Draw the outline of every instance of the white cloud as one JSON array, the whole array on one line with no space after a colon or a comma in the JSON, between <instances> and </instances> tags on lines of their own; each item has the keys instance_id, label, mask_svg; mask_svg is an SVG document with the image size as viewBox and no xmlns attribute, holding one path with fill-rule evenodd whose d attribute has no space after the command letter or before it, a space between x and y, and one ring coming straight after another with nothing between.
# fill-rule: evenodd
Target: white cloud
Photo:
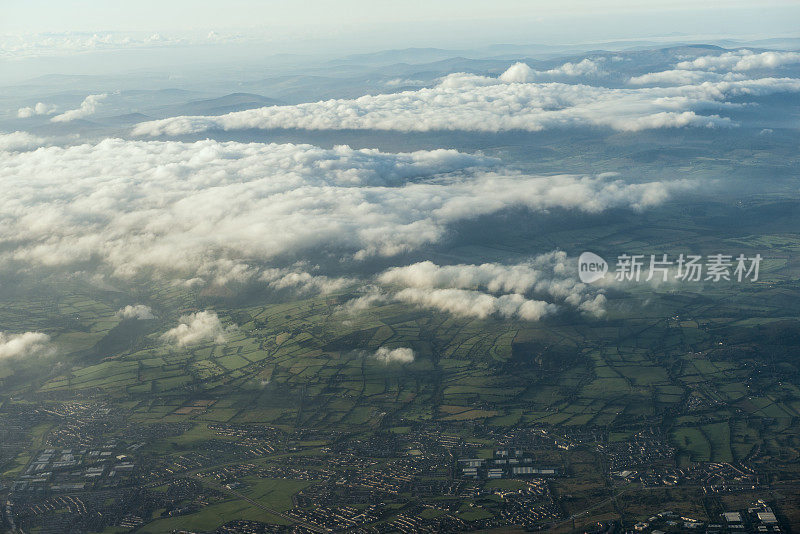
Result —
<instances>
[{"instance_id":1,"label":"white cloud","mask_svg":"<svg viewBox=\"0 0 800 534\"><path fill-rule=\"evenodd\" d=\"M220 34L213 31L206 33L193 32L176 35L164 35L140 32L71 32L56 32L0 35L0 57L7 59L17 59L48 56L61 56L98 50L107 51L115 51L142 48L166 47L248 42L252 44L262 44L269 39L259 32L246 38L238 34Z\"/></svg>"},{"instance_id":2,"label":"white cloud","mask_svg":"<svg viewBox=\"0 0 800 534\"><path fill-rule=\"evenodd\" d=\"M43 138L21 131L16 131L11 133L0 133L0 151L11 151L30 150L42 146L45 141Z\"/></svg>"},{"instance_id":3,"label":"white cloud","mask_svg":"<svg viewBox=\"0 0 800 534\"><path fill-rule=\"evenodd\" d=\"M259 278L263 281L268 282L269 286L275 289L284 289L291 288L301 292L313 292L323 294L328 294L336 292L354 284L356 280L344 277L330 277L322 275L313 275L307 272L301 271L290 271L283 269L272 268L263 270Z\"/></svg>"},{"instance_id":4,"label":"white cloud","mask_svg":"<svg viewBox=\"0 0 800 534\"><path fill-rule=\"evenodd\" d=\"M580 84L548 83L515 83L529 76L525 67L515 65L501 76L514 83L507 83L501 79L461 73L447 75L434 87L388 94L368 95L353 100L343 99L283 106L272 106L215 116L184 116L140 123L134 127L133 134L139 136L180 135L212 130L265 129L293 128L315 130L362 129L405 131L452 131L456 130L492 132L514 130L533 131L571 127L605 127L621 131L638 131L658 128L735 126L731 120L717 115L699 113L725 107L728 97L745 95L751 96L800 91L800 80L789 78L733 79L723 77L717 81L704 81L708 76L697 78L697 83L668 87L641 87L611 88Z\"/></svg>"},{"instance_id":5,"label":"white cloud","mask_svg":"<svg viewBox=\"0 0 800 534\"><path fill-rule=\"evenodd\" d=\"M527 83L535 80L537 72L524 62L517 62L510 67L499 76L499 80L508 83Z\"/></svg>"},{"instance_id":6,"label":"white cloud","mask_svg":"<svg viewBox=\"0 0 800 534\"><path fill-rule=\"evenodd\" d=\"M685 70L678 69L649 73L643 75L632 77L627 82L632 85L689 85L707 82L732 81L745 80L745 75L738 73L728 73L722 74L713 72L697 70Z\"/></svg>"},{"instance_id":7,"label":"white cloud","mask_svg":"<svg viewBox=\"0 0 800 534\"><path fill-rule=\"evenodd\" d=\"M54 105L46 104L42 102L39 102L33 106L20 108L17 113L18 118L28 118L37 115L48 115L56 112L57 107Z\"/></svg>"},{"instance_id":8,"label":"white cloud","mask_svg":"<svg viewBox=\"0 0 800 534\"><path fill-rule=\"evenodd\" d=\"M606 311L605 307L607 300L604 294L600 293L596 293L593 298L585 299L578 305L578 309L582 312L590 316L597 317L601 317L605 315Z\"/></svg>"},{"instance_id":9,"label":"white cloud","mask_svg":"<svg viewBox=\"0 0 800 534\"><path fill-rule=\"evenodd\" d=\"M561 251L541 256L527 263L514 265L506 265L495 263L486 263L478 265L467 265L463 264L442 266L437 265L430 261L424 261L408 266L391 268L380 275L379 280L385 284L396 284L408 287L425 288L484 288L491 292L509 292L524 293L532 290L540 283L549 279L544 267L550 267L548 271L565 271L566 254Z\"/></svg>"},{"instance_id":10,"label":"white cloud","mask_svg":"<svg viewBox=\"0 0 800 534\"><path fill-rule=\"evenodd\" d=\"M758 53L744 49L735 51L725 52L718 55L708 55L681 62L676 65L676 69L692 69L736 71L746 71L760 69L773 69L784 65L800 63L800 52L783 52L771 51Z\"/></svg>"},{"instance_id":11,"label":"white cloud","mask_svg":"<svg viewBox=\"0 0 800 534\"><path fill-rule=\"evenodd\" d=\"M374 356L377 360L385 364L396 363L409 363L413 362L415 358L414 351L410 348L400 348L390 349L386 347L380 347L376 352Z\"/></svg>"},{"instance_id":12,"label":"white cloud","mask_svg":"<svg viewBox=\"0 0 800 534\"><path fill-rule=\"evenodd\" d=\"M627 82L632 85L678 85L682 86L695 85L707 85L717 82L741 82L740 89L745 91L747 86L761 87L755 90L762 94L765 89L765 80L772 80L776 87L790 79L767 78L758 80L750 80L743 72L759 69L773 69L783 65L800 63L800 53L794 52L769 52L755 53L749 50L738 50L715 55L706 55L677 63L675 69L648 73L630 78ZM719 85L724 92L733 86Z\"/></svg>"},{"instance_id":13,"label":"white cloud","mask_svg":"<svg viewBox=\"0 0 800 534\"><path fill-rule=\"evenodd\" d=\"M595 60L586 58L578 62L567 62L558 67L542 71L535 70L525 63L519 62L515 63L499 76L499 80L508 83L527 83L534 82L538 80L567 77L576 77L596 75L600 73L600 65L602 58Z\"/></svg>"},{"instance_id":14,"label":"white cloud","mask_svg":"<svg viewBox=\"0 0 800 534\"><path fill-rule=\"evenodd\" d=\"M476 291L457 289L439 289L427 290L415 288L405 288L394 295L397 300L450 313L457 316L484 319L492 315L498 315L505 318L517 318L526 320L535 321L556 311L557 307L553 304L542 301L530 300L518 294L512 294L496 296Z\"/></svg>"},{"instance_id":15,"label":"white cloud","mask_svg":"<svg viewBox=\"0 0 800 534\"><path fill-rule=\"evenodd\" d=\"M116 312L116 317L123 319L134 319L145 320L154 319L154 316L150 307L145 305L138 304L136 305L128 305Z\"/></svg>"},{"instance_id":16,"label":"white cloud","mask_svg":"<svg viewBox=\"0 0 800 534\"><path fill-rule=\"evenodd\" d=\"M540 255L524 263L509 265L494 263L475 265L462 264L441 266L429 261L389 269L378 276L378 282L390 288L399 289L392 295L395 299L464 316L483 318L494 315L532 320L537 320L556 311L562 304L592 316L603 316L605 300L601 289L580 282L575 271L575 261L571 261L563 250L549 253Z\"/></svg>"},{"instance_id":17,"label":"white cloud","mask_svg":"<svg viewBox=\"0 0 800 534\"><path fill-rule=\"evenodd\" d=\"M358 313L384 303L388 300L389 296L382 291L378 286L368 286L362 289L362 294L355 298L349 300L339 307L339 309L348 313Z\"/></svg>"},{"instance_id":18,"label":"white cloud","mask_svg":"<svg viewBox=\"0 0 800 534\"><path fill-rule=\"evenodd\" d=\"M219 344L226 342L226 333L232 330L230 328L226 329L222 324L215 312L211 311L204 311L182 316L179 325L169 330L162 335L162 339L167 342L175 344L180 347L199 344L208 341Z\"/></svg>"},{"instance_id":19,"label":"white cloud","mask_svg":"<svg viewBox=\"0 0 800 534\"><path fill-rule=\"evenodd\" d=\"M545 71L544 74L547 74L559 76L582 76L595 75L600 73L600 65L602 58L599 60L594 60L586 58L576 63L568 62L559 67Z\"/></svg>"},{"instance_id":20,"label":"white cloud","mask_svg":"<svg viewBox=\"0 0 800 534\"><path fill-rule=\"evenodd\" d=\"M104 93L102 94L91 94L86 97L78 108L65 111L64 113L55 116L51 118L51 122L67 122L94 114L95 113L100 102L107 98L108 94Z\"/></svg>"},{"instance_id":21,"label":"white cloud","mask_svg":"<svg viewBox=\"0 0 800 534\"><path fill-rule=\"evenodd\" d=\"M54 348L51 344L49 335L39 332L26 332L22 334L7 334L0 331L0 360L5 359L27 357L44 355L53 352Z\"/></svg>"},{"instance_id":22,"label":"white cloud","mask_svg":"<svg viewBox=\"0 0 800 534\"><path fill-rule=\"evenodd\" d=\"M388 80L384 84L390 87L415 86L422 86L428 84L424 80L412 79L395 78Z\"/></svg>"},{"instance_id":23,"label":"white cloud","mask_svg":"<svg viewBox=\"0 0 800 534\"><path fill-rule=\"evenodd\" d=\"M333 253L345 257L390 256L441 241L452 223L517 207L538 211L559 208L596 213L612 207L646 208L661 203L674 192L688 188L687 182L658 182L631 184L613 178L569 175L537 176L498 167L498 161L445 150L395 154L341 147L324 149L308 145L222 143L210 140L193 143L128 141L109 139L98 144L43 148L32 152L8 153L0 170L4 191L0 199L0 262L66 267L90 261L104 265L114 276L131 278L150 272L189 279L199 278L216 283L249 280L259 273L258 266L280 258L305 259L307 254ZM302 282L303 275L295 275L279 283Z\"/></svg>"}]
</instances>

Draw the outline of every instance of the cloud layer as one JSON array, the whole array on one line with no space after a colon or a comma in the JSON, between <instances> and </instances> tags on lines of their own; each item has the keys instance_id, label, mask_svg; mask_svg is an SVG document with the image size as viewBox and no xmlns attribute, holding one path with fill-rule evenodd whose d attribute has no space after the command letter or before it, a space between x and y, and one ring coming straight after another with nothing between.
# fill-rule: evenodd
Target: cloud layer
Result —
<instances>
[{"instance_id":1,"label":"cloud layer","mask_svg":"<svg viewBox=\"0 0 800 534\"><path fill-rule=\"evenodd\" d=\"M707 55L698 57L694 59L680 62L675 67L679 69L697 69L713 71L747 71L761 69L773 69L785 65L800 63L800 52L788 52L770 51L758 53L745 49L721 53L717 55Z\"/></svg>"},{"instance_id":2,"label":"cloud layer","mask_svg":"<svg viewBox=\"0 0 800 534\"><path fill-rule=\"evenodd\" d=\"M145 305L138 304L136 305L128 305L116 312L116 317L123 319L132 319L147 320L154 319L155 317L150 307Z\"/></svg>"},{"instance_id":3,"label":"cloud layer","mask_svg":"<svg viewBox=\"0 0 800 534\"><path fill-rule=\"evenodd\" d=\"M342 99L286 106L273 106L231 113L219 116L184 116L140 123L132 131L137 136L179 135L196 133L208 130L275 129L339 130L348 129L392 130L405 132L458 130L492 132L513 130L532 131L569 127L604 127L622 131L638 131L650 129L691 126L698 127L733 126L734 122L707 111L723 108L727 98L736 96L800 91L800 80L786 78L735 79L683 76L688 84L672 87L612 88L581 84L549 83L530 83L542 74L518 62L497 78L460 73L445 76L436 87L390 94L368 95L352 100ZM596 71L596 61L563 64L558 74L584 75ZM637 79L633 84L650 84L646 79Z\"/></svg>"},{"instance_id":4,"label":"cloud layer","mask_svg":"<svg viewBox=\"0 0 800 534\"><path fill-rule=\"evenodd\" d=\"M227 340L226 334L228 330L222 324L216 313L212 311L203 311L182 316L179 325L169 330L162 335L162 339L166 342L174 344L180 347L195 345L206 342L223 343Z\"/></svg>"},{"instance_id":5,"label":"cloud layer","mask_svg":"<svg viewBox=\"0 0 800 534\"><path fill-rule=\"evenodd\" d=\"M101 94L91 94L86 97L78 108L68 110L61 114L55 116L50 119L53 122L66 122L92 115L96 112L97 108L102 101L107 98L108 94L105 93Z\"/></svg>"},{"instance_id":6,"label":"cloud layer","mask_svg":"<svg viewBox=\"0 0 800 534\"><path fill-rule=\"evenodd\" d=\"M50 336L40 332L26 332L22 334L7 334L0 331L0 360L16 358L23 358L42 355L52 352L53 348L50 341Z\"/></svg>"},{"instance_id":7,"label":"cloud layer","mask_svg":"<svg viewBox=\"0 0 800 534\"><path fill-rule=\"evenodd\" d=\"M48 115L56 112L56 106L54 105L47 104L43 102L37 102L34 106L19 108L17 114L17 118L27 118L31 117L35 115Z\"/></svg>"},{"instance_id":8,"label":"cloud layer","mask_svg":"<svg viewBox=\"0 0 800 534\"><path fill-rule=\"evenodd\" d=\"M270 287L280 290L283 289L292 289L298 292L311 292L321 294L327 294L342 290L344 288L355 283L355 279L343 277L330 277L323 275L313 275L307 272L299 270L291 270L272 268L263 270L259 277L260 280L268 283Z\"/></svg>"},{"instance_id":9,"label":"cloud layer","mask_svg":"<svg viewBox=\"0 0 800 534\"><path fill-rule=\"evenodd\" d=\"M600 68L601 60L594 60L587 58L577 62L569 62L565 63L559 67L543 71L538 71L533 69L525 63L518 62L507 69L504 73L499 76L499 80L508 83L528 83L547 78L578 77L596 75L600 73Z\"/></svg>"},{"instance_id":10,"label":"cloud layer","mask_svg":"<svg viewBox=\"0 0 800 534\"><path fill-rule=\"evenodd\" d=\"M410 363L414 361L415 357L413 350L409 348L400 348L390 349L386 347L380 347L374 355L377 360L385 364L396 363Z\"/></svg>"},{"instance_id":11,"label":"cloud layer","mask_svg":"<svg viewBox=\"0 0 800 534\"><path fill-rule=\"evenodd\" d=\"M747 71L772 71L783 66L800 63L800 53L771 51L758 53L743 49L712 55L705 55L678 62L673 69L647 73L629 78L627 84L637 86L679 86L683 87L693 85L707 88L714 87L724 92L736 86L731 96L746 94L760 95L769 92L797 91L793 84L798 80L791 78L769 78L749 79ZM733 86L724 82L736 82Z\"/></svg>"},{"instance_id":12,"label":"cloud layer","mask_svg":"<svg viewBox=\"0 0 800 534\"><path fill-rule=\"evenodd\" d=\"M118 277L133 277L143 273L173 273L188 279L248 280L259 273L251 267L283 256L295 261L310 251L364 258L373 255L390 256L441 241L451 223L516 207L538 211L558 208L597 212L614 207L646 208L661 203L675 191L687 188L685 182L657 182L633 184L605 176L536 176L500 168L495 160L444 150L396 154L342 147L323 149L309 145L221 143L209 140L192 143L107 140L95 145L42 148L36 151L4 154L0 176L6 189L0 200L0 262L55 266L100 263ZM310 283L303 275L267 273L265 281L279 287Z\"/></svg>"},{"instance_id":13,"label":"cloud layer","mask_svg":"<svg viewBox=\"0 0 800 534\"><path fill-rule=\"evenodd\" d=\"M631 77L627 82L632 85L677 85L682 86L709 82L740 81L746 79L745 75L738 73L720 73L698 70L676 69L644 74L639 76Z\"/></svg>"},{"instance_id":14,"label":"cloud layer","mask_svg":"<svg viewBox=\"0 0 800 534\"><path fill-rule=\"evenodd\" d=\"M573 264L562 250L535 257L526 263L511 265L492 263L476 265L461 264L442 266L426 261L402 267L391 268L378 276L378 281L391 292L391 298L397 300L462 316L480 318L495 316L535 321L554 313L563 305L588 315L598 317L604 314L605 297L600 289L579 282ZM369 298L369 294L359 299Z\"/></svg>"},{"instance_id":15,"label":"cloud layer","mask_svg":"<svg viewBox=\"0 0 800 534\"><path fill-rule=\"evenodd\" d=\"M458 289L440 289L426 290L414 288L407 288L397 293L395 297L398 301L414 304L464 317L472 317L484 319L492 315L498 315L504 318L517 318L525 320L536 321L556 311L557 307L547 302L527 299L517 294L495 296L481 292Z\"/></svg>"},{"instance_id":16,"label":"cloud layer","mask_svg":"<svg viewBox=\"0 0 800 534\"><path fill-rule=\"evenodd\" d=\"M31 150L40 147L45 141L45 139L23 131L16 131L9 133L0 133L0 152L10 151Z\"/></svg>"}]
</instances>

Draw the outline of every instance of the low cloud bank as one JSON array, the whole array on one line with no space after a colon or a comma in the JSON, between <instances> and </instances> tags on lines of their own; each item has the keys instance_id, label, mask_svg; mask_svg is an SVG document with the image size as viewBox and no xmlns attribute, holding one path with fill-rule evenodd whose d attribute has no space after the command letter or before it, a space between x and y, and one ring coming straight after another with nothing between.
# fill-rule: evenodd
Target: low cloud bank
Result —
<instances>
[{"instance_id":1,"label":"low cloud bank","mask_svg":"<svg viewBox=\"0 0 800 534\"><path fill-rule=\"evenodd\" d=\"M224 343L227 338L227 334L231 329L225 329L216 313L212 311L203 311L182 316L179 325L169 330L162 335L162 340L180 347L195 345L205 342L212 342L218 344Z\"/></svg>"},{"instance_id":2,"label":"low cloud bank","mask_svg":"<svg viewBox=\"0 0 800 534\"><path fill-rule=\"evenodd\" d=\"M724 108L730 97L800 91L800 80L789 78L769 78L749 79L738 76L691 75L685 72L705 63L699 58L688 64L680 63L672 73L653 73L634 78L630 85L646 85L680 77L681 86L612 88L580 83L536 82L542 77L591 77L599 74L599 60L586 59L546 71L536 71L523 63L514 64L497 78L457 72L446 76L434 87L388 94L367 95L354 99L340 99L284 106L272 106L215 116L182 116L140 123L133 128L134 136L185 135L210 130L273 129L341 130L456 131L496 132L513 130L532 131L572 127L600 127L632 132L659 128L736 126L731 120L707 111ZM739 62L770 63L766 56L759 60L738 55L731 68L746 70ZM728 61L710 58L704 61L710 65Z\"/></svg>"},{"instance_id":3,"label":"low cloud bank","mask_svg":"<svg viewBox=\"0 0 800 534\"><path fill-rule=\"evenodd\" d=\"M25 358L45 355L53 352L54 348L51 343L51 339L49 335L39 332L27 332L20 334L11 334L0 332L0 360L7 359L12 359Z\"/></svg>"},{"instance_id":4,"label":"low cloud bank","mask_svg":"<svg viewBox=\"0 0 800 534\"><path fill-rule=\"evenodd\" d=\"M53 122L70 122L70 121L86 117L94 114L101 102L107 98L108 94L105 93L101 94L91 94L86 97L78 108L68 110L61 114L55 116L50 119Z\"/></svg>"},{"instance_id":5,"label":"low cloud bank","mask_svg":"<svg viewBox=\"0 0 800 534\"><path fill-rule=\"evenodd\" d=\"M510 265L495 263L486 263L478 265L462 264L441 266L428 261L387 269L376 277L377 285L368 287L364 294L344 304L342 310L354 313L391 301L399 301L463 317L485 319L492 316L530 321L538 321L563 309L573 309L584 315L597 318L606 314L604 289L579 282L575 266L577 262L561 250L537 256L524 263Z\"/></svg>"},{"instance_id":6,"label":"low cloud bank","mask_svg":"<svg viewBox=\"0 0 800 534\"><path fill-rule=\"evenodd\" d=\"M385 364L398 363L410 363L414 361L415 357L413 350L409 348L400 348L390 349L386 347L380 347L374 355L377 360Z\"/></svg>"},{"instance_id":7,"label":"low cloud bank","mask_svg":"<svg viewBox=\"0 0 800 534\"><path fill-rule=\"evenodd\" d=\"M679 69L698 69L714 71L747 71L761 69L773 69L781 66L800 63L800 52L788 52L770 51L758 53L745 49L721 53L717 55L706 55L690 60L679 62L675 67Z\"/></svg>"},{"instance_id":8,"label":"low cloud bank","mask_svg":"<svg viewBox=\"0 0 800 534\"><path fill-rule=\"evenodd\" d=\"M145 305L138 304L136 305L128 305L116 312L116 317L123 319L130 319L147 320L154 319L155 317L150 307Z\"/></svg>"},{"instance_id":9,"label":"low cloud bank","mask_svg":"<svg viewBox=\"0 0 800 534\"><path fill-rule=\"evenodd\" d=\"M57 109L55 105L47 104L43 102L39 102L32 106L19 108L17 114L17 118L29 118L33 116L47 115L55 113Z\"/></svg>"},{"instance_id":10,"label":"low cloud bank","mask_svg":"<svg viewBox=\"0 0 800 534\"><path fill-rule=\"evenodd\" d=\"M0 133L0 152L7 152L32 150L40 147L45 143L45 139L27 132L19 131L8 133Z\"/></svg>"},{"instance_id":11,"label":"low cloud bank","mask_svg":"<svg viewBox=\"0 0 800 534\"><path fill-rule=\"evenodd\" d=\"M396 154L340 147L325 149L308 145L222 143L210 140L188 143L108 139L98 144L42 148L35 151L6 154L0 176L6 189L0 199L0 266L82 268L91 261L109 275L127 279L155 275L216 284L261 279L276 288L307 286L329 292L345 286L347 279L322 278L296 270L272 271L269 264L283 257L295 262L321 253L359 260L377 256L389 257L443 241L453 223L516 208L540 211L559 209L596 213L612 208L648 209L693 185L683 181L630 184L614 176L532 175L501 167L498 161L445 149Z\"/></svg>"}]
</instances>

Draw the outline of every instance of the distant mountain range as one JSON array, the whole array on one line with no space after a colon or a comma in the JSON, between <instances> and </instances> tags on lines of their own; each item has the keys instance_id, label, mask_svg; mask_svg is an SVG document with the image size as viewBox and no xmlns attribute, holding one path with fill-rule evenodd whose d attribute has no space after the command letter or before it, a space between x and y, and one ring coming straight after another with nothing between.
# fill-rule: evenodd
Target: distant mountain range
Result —
<instances>
[{"instance_id":1,"label":"distant mountain range","mask_svg":"<svg viewBox=\"0 0 800 534\"><path fill-rule=\"evenodd\" d=\"M183 104L164 106L147 110L147 114L153 116L206 115L222 115L227 113L275 105L282 105L286 102L250 93L232 93L221 97L191 101Z\"/></svg>"}]
</instances>

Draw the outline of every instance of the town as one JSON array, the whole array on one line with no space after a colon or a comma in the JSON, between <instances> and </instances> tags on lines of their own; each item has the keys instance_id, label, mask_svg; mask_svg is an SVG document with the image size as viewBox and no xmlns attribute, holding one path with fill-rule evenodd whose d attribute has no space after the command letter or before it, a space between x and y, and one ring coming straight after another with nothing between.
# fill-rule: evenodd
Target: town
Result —
<instances>
[{"instance_id":1,"label":"town","mask_svg":"<svg viewBox=\"0 0 800 534\"><path fill-rule=\"evenodd\" d=\"M604 429L534 427L516 431L470 425L468 438L463 424L419 424L406 427L402 432L330 433L299 429L291 432L264 425L197 423L132 426L117 434L114 422L122 415L86 398L78 404L46 402L0 413L5 421L58 422L14 478L3 483L3 522L10 531L64 532L115 529L148 532L147 523L168 530L206 509L245 506L254 517L226 522L217 529L218 533L313 532L407 533L481 531L511 527L533 530L570 530L591 508L620 505L622 500L653 500L648 517L632 515L630 532L780 532L789 532L768 496L782 483L746 463L692 462L684 467L675 463L675 451L656 428L634 433L626 440L610 442ZM17 432L26 432L26 424L4 425L4 454L14 454ZM624 532L622 524L616 521L583 525L585 532ZM694 494L703 508L679 503L685 494ZM180 438L188 432L202 437L180 447ZM162 440L176 445L156 450L148 444ZM678 507L662 509L671 499Z\"/></svg>"}]
</instances>

